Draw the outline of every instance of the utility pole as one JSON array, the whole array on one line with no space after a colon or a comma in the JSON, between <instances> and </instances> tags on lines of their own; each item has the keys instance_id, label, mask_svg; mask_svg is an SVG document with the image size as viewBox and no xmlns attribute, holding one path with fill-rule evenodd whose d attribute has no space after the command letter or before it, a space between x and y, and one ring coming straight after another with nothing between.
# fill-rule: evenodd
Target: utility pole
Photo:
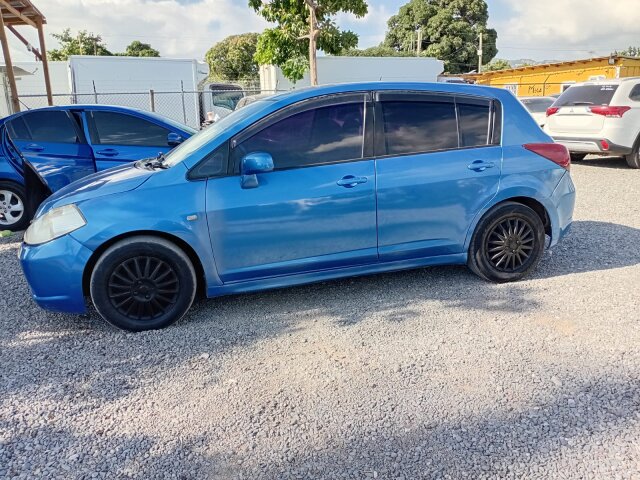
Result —
<instances>
[{"instance_id":1,"label":"utility pole","mask_svg":"<svg viewBox=\"0 0 640 480\"><path fill-rule=\"evenodd\" d=\"M479 36L478 60L478 73L482 73L482 68L483 48L483 32L481 32Z\"/></svg>"},{"instance_id":2,"label":"utility pole","mask_svg":"<svg viewBox=\"0 0 640 480\"><path fill-rule=\"evenodd\" d=\"M423 38L422 29L419 27L418 26L417 33L417 45L416 56L420 57L419 56L421 55L422 47L422 36Z\"/></svg>"},{"instance_id":3,"label":"utility pole","mask_svg":"<svg viewBox=\"0 0 640 480\"><path fill-rule=\"evenodd\" d=\"M313 87L318 85L317 58L317 39L320 32L318 28L317 15L317 10L318 6L316 2L312 0L304 0L309 10L309 49L310 83Z\"/></svg>"}]
</instances>

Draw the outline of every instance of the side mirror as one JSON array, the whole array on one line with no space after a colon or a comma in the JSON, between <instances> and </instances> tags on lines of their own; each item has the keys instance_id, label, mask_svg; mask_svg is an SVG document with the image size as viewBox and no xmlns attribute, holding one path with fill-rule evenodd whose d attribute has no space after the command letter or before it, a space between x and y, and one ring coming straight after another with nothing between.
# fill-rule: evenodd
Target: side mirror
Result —
<instances>
[{"instance_id":1,"label":"side mirror","mask_svg":"<svg viewBox=\"0 0 640 480\"><path fill-rule=\"evenodd\" d=\"M178 145L184 141L184 139L179 134L172 132L170 132L167 136L167 142L169 146L174 147Z\"/></svg>"},{"instance_id":2,"label":"side mirror","mask_svg":"<svg viewBox=\"0 0 640 480\"><path fill-rule=\"evenodd\" d=\"M248 154L242 158L241 165L241 182L242 188L256 188L258 184L257 174L260 174L270 172L274 170L274 165L273 160L270 154L265 152L254 152Z\"/></svg>"}]
</instances>

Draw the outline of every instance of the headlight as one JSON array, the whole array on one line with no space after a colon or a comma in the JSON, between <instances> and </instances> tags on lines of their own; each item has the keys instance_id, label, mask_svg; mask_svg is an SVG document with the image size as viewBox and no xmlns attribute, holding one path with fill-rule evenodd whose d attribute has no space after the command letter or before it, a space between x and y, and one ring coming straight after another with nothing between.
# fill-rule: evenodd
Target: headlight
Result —
<instances>
[{"instance_id":1,"label":"headlight","mask_svg":"<svg viewBox=\"0 0 640 480\"><path fill-rule=\"evenodd\" d=\"M24 237L24 243L31 245L36 245L46 243L50 241L72 232L87 224L82 214L76 206L72 204L56 208L35 220L27 230Z\"/></svg>"}]
</instances>

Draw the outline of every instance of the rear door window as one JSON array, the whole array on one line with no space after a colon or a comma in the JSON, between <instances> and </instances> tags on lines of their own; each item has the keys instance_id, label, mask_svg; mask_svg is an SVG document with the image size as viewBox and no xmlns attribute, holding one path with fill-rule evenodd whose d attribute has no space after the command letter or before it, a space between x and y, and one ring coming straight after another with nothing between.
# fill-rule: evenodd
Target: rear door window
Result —
<instances>
[{"instance_id":1,"label":"rear door window","mask_svg":"<svg viewBox=\"0 0 640 480\"><path fill-rule=\"evenodd\" d=\"M150 147L166 147L168 143L167 135L171 132L167 129L147 120L131 115L121 113L104 111L92 111L91 115L93 122L93 126L91 134L93 143L103 145L137 146Z\"/></svg>"},{"instance_id":2,"label":"rear door window","mask_svg":"<svg viewBox=\"0 0 640 480\"><path fill-rule=\"evenodd\" d=\"M68 115L66 111L46 110L47 111L37 111L25 113L11 122L13 132L10 132L15 139L20 140L29 140L35 142L68 143L79 143L78 132L75 127L72 120Z\"/></svg>"},{"instance_id":3,"label":"rear door window","mask_svg":"<svg viewBox=\"0 0 640 480\"><path fill-rule=\"evenodd\" d=\"M619 85L609 84L603 84L601 85L585 85L571 86L558 98L554 104L555 107L572 106L607 105L609 105Z\"/></svg>"},{"instance_id":4,"label":"rear door window","mask_svg":"<svg viewBox=\"0 0 640 480\"><path fill-rule=\"evenodd\" d=\"M457 101L458 116L460 136L460 147L470 147L486 145L490 143L490 128L491 110L489 101Z\"/></svg>"},{"instance_id":5,"label":"rear door window","mask_svg":"<svg viewBox=\"0 0 640 480\"><path fill-rule=\"evenodd\" d=\"M456 117L456 108L453 99L444 99L440 102L436 97L432 100L422 100L420 95L415 95L413 100L405 97L394 100L394 94L383 96L381 104L383 121L385 149L387 155L397 155L435 151L458 148L458 133Z\"/></svg>"}]
</instances>

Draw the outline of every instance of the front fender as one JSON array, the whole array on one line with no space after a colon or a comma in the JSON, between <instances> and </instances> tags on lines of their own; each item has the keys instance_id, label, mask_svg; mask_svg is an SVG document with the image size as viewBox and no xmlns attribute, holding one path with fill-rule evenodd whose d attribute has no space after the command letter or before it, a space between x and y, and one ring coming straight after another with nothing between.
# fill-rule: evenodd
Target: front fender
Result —
<instances>
[{"instance_id":1,"label":"front fender","mask_svg":"<svg viewBox=\"0 0 640 480\"><path fill-rule=\"evenodd\" d=\"M177 181L170 184L162 183L154 176L145 183L144 187L122 194L116 194L84 201L77 204L85 217L87 225L71 234L75 239L94 252L115 238L138 233L150 234L157 233L178 238L189 245L195 252L203 268L207 286L222 284L218 276L210 241L205 206L206 181L192 182Z\"/></svg>"}]
</instances>

